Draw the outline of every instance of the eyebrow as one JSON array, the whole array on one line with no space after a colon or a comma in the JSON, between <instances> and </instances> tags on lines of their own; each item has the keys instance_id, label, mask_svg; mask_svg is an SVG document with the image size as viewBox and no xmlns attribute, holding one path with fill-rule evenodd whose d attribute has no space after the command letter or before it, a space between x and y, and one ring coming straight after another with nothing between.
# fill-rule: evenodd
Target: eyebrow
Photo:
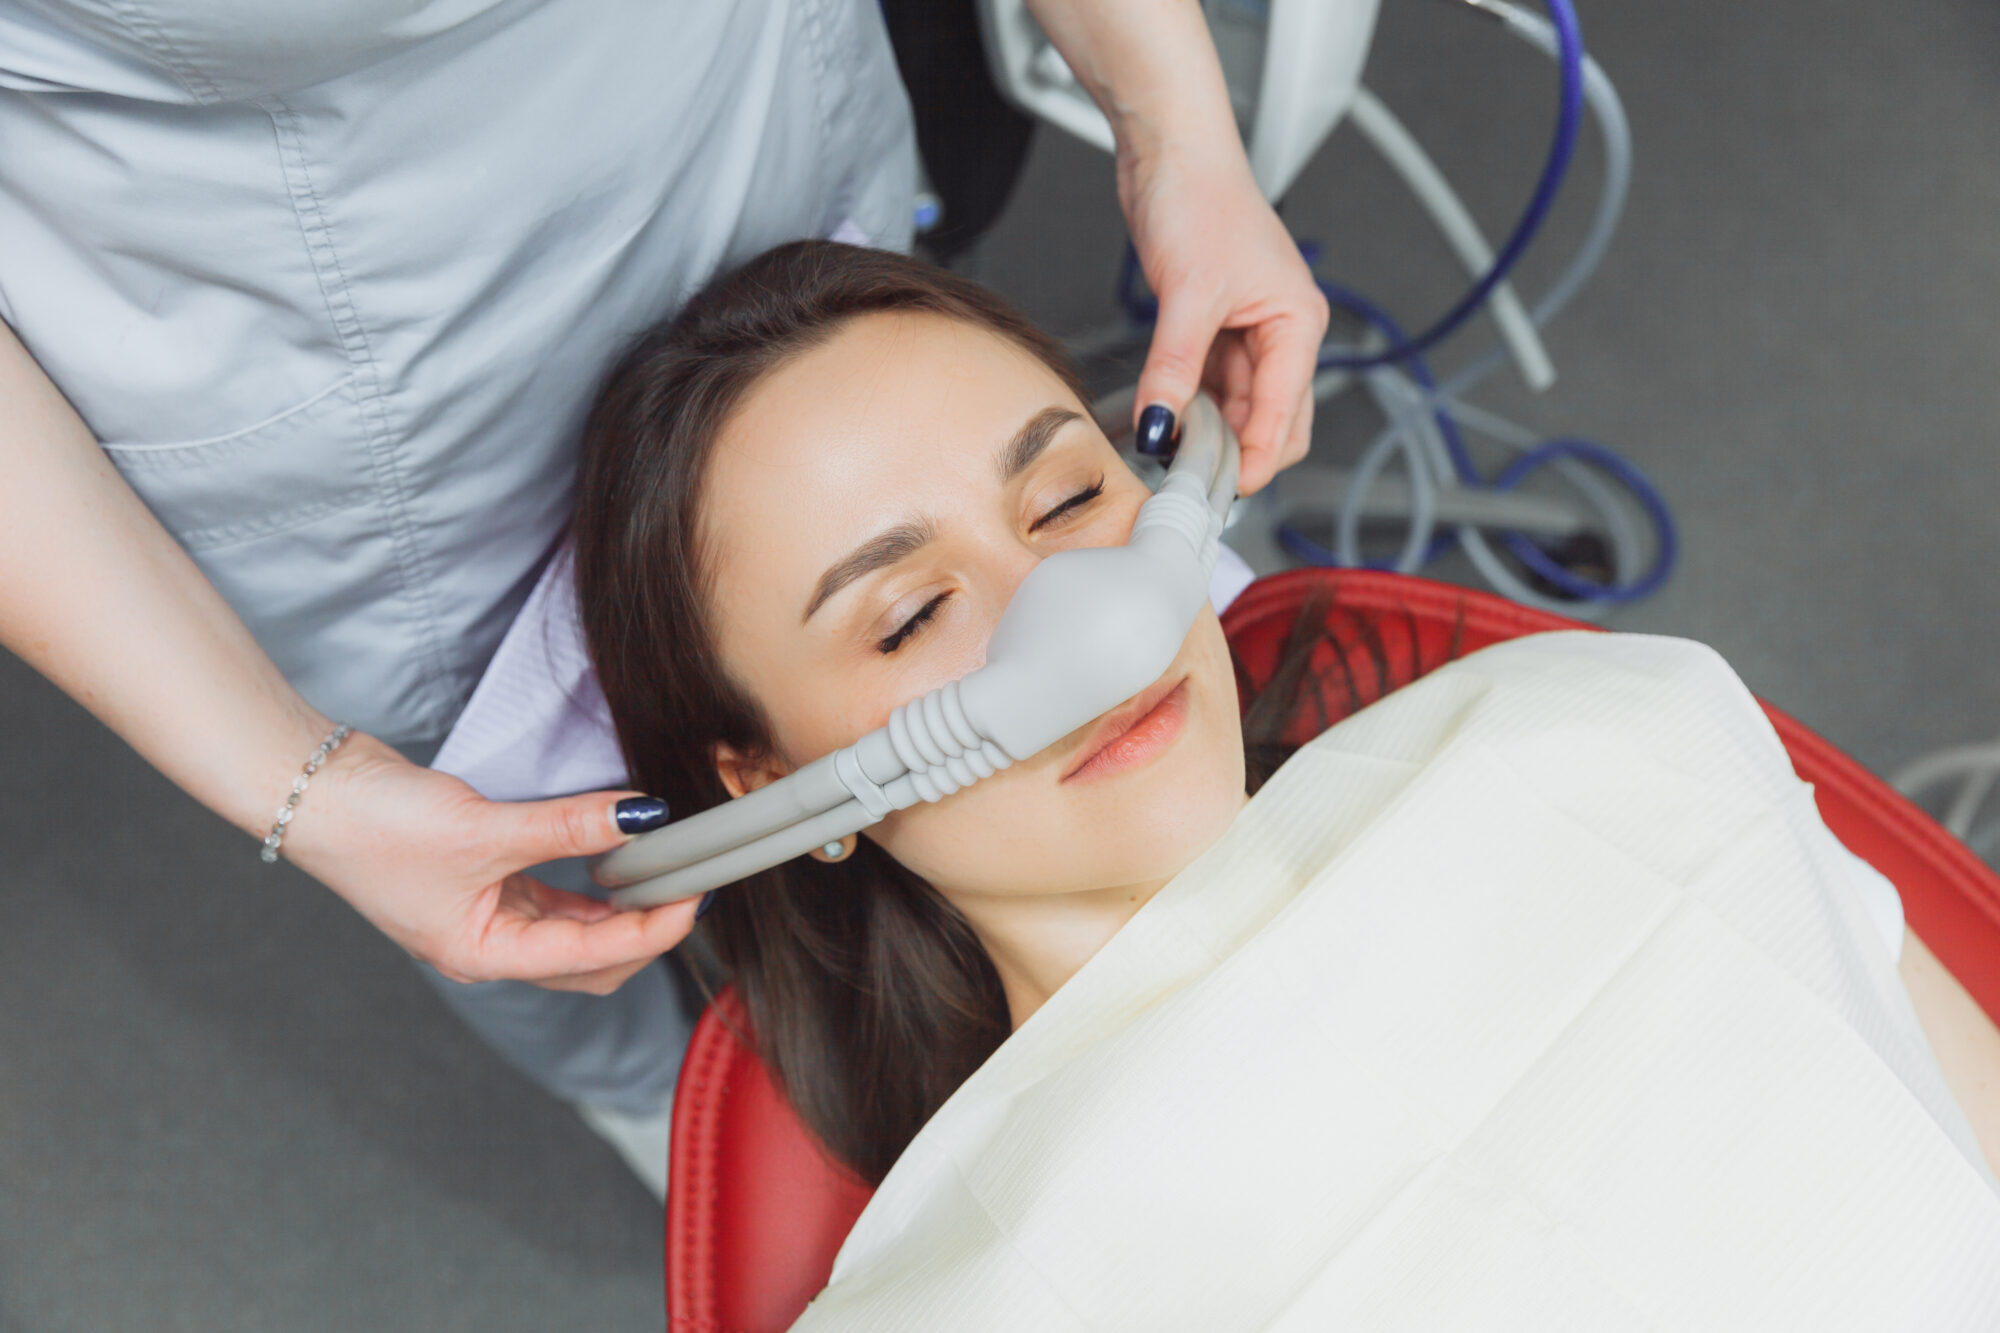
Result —
<instances>
[{"instance_id":1,"label":"eyebrow","mask_svg":"<svg viewBox=\"0 0 2000 1333\"><path fill-rule=\"evenodd\" d=\"M917 551L936 537L935 526L928 518L898 524L863 543L827 569L818 582L802 614L801 623L808 621L818 609L846 586L868 574L893 565ZM1082 417L1078 412L1053 405L1036 413L1012 436L996 457L1001 484L1012 481L1041 455L1062 427Z\"/></svg>"},{"instance_id":2,"label":"eyebrow","mask_svg":"<svg viewBox=\"0 0 2000 1333\"><path fill-rule=\"evenodd\" d=\"M1081 418L1079 413L1062 407L1052 406L1043 409L1028 420L1002 450L998 458L1000 480L1003 484L1011 481L1035 461L1062 427Z\"/></svg>"},{"instance_id":3,"label":"eyebrow","mask_svg":"<svg viewBox=\"0 0 2000 1333\"><path fill-rule=\"evenodd\" d=\"M819 581L801 617L802 625L829 599L850 583L873 571L891 566L920 549L935 537L935 527L928 518L899 524L868 540L826 570Z\"/></svg>"}]
</instances>

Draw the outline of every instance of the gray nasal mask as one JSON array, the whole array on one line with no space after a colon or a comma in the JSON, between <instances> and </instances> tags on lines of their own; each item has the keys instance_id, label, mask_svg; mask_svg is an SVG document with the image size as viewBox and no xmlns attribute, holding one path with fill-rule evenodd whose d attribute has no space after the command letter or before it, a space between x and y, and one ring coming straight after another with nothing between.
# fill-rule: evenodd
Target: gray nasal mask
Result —
<instances>
[{"instance_id":1,"label":"gray nasal mask","mask_svg":"<svg viewBox=\"0 0 2000 1333\"><path fill-rule=\"evenodd\" d=\"M591 873L621 907L653 906L702 894L856 833L900 809L942 799L1036 753L1144 690L1168 670L1207 599L1221 530L1236 491L1239 444L1214 402L1203 393L1188 407L1174 460L1154 494L1144 503L1125 545L1063 550L1044 559L1022 580L994 629L983 666L895 709L886 725L749 794L638 837L595 861Z\"/></svg>"}]
</instances>

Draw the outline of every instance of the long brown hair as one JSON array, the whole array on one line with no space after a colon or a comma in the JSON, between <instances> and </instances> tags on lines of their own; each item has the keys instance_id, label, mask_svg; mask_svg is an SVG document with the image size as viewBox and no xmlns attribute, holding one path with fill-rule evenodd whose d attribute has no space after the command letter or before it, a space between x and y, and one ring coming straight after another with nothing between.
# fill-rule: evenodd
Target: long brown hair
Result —
<instances>
[{"instance_id":1,"label":"long brown hair","mask_svg":"<svg viewBox=\"0 0 2000 1333\"><path fill-rule=\"evenodd\" d=\"M635 785L666 800L676 819L729 800L710 756L719 743L751 757L773 751L772 729L757 702L727 675L716 651L710 572L701 561L700 520L707 460L728 417L763 375L830 338L854 316L881 311L930 312L990 330L1029 351L1084 397L1061 347L984 287L905 256L810 240L777 247L715 282L630 349L605 381L588 422L574 528L581 613L586 637ZM970 926L933 888L863 837L854 855L833 864L801 859L758 874L718 896L696 934L714 953L744 1001L758 1053L802 1119L836 1158L871 1183L879 1181L919 1128L1010 1033L1008 1009L997 974ZM1325 698L1307 668L1327 619L1323 599L1302 612L1277 670L1245 719L1251 790L1297 747L1301 697Z\"/></svg>"}]
</instances>

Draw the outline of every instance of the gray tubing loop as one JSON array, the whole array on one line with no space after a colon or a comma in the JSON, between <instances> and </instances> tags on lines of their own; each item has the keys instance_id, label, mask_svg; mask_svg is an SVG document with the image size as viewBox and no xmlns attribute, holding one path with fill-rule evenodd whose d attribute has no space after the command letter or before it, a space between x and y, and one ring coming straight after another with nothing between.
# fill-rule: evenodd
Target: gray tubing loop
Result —
<instances>
[{"instance_id":1,"label":"gray tubing loop","mask_svg":"<svg viewBox=\"0 0 2000 1333\"><path fill-rule=\"evenodd\" d=\"M1177 456L1158 492L1144 504L1127 545L1062 551L1040 562L1016 591L992 636L985 666L895 710L890 724L749 794L638 837L593 862L592 875L622 908L678 901L738 880L873 824L890 811L941 798L1033 754L1141 691L1169 667L1206 599L1222 522L1233 499L1239 457L1236 439L1212 401L1202 394L1189 407Z\"/></svg>"}]
</instances>

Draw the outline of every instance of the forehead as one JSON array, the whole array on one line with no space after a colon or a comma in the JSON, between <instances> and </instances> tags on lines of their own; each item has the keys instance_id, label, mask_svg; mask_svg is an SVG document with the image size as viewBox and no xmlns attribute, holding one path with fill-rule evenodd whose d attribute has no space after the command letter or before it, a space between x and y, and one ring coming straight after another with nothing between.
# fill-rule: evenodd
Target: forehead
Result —
<instances>
[{"instance_id":1,"label":"forehead","mask_svg":"<svg viewBox=\"0 0 2000 1333\"><path fill-rule=\"evenodd\" d=\"M938 315L896 312L867 314L848 321L827 341L791 359L753 386L719 433L704 486L703 529L710 550L740 550L748 533L765 542L783 525L789 545L815 547L830 559L914 510L931 513L977 494L988 498L1000 485L994 458L1029 416L1053 404L1087 410L1051 369L1019 344L983 328Z\"/></svg>"}]
</instances>

